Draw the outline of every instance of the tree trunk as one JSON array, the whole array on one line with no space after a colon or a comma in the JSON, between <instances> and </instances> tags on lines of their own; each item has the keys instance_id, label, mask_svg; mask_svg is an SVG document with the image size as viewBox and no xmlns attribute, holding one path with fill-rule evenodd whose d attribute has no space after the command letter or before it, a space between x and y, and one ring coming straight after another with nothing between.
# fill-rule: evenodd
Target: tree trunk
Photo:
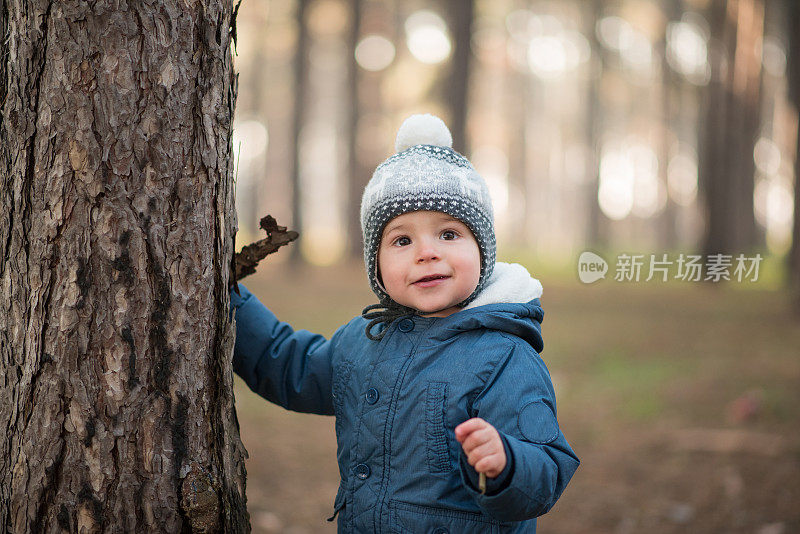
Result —
<instances>
[{"instance_id":1,"label":"tree trunk","mask_svg":"<svg viewBox=\"0 0 800 534\"><path fill-rule=\"evenodd\" d=\"M800 119L797 126L794 168L795 181L794 192L794 212L792 243L788 259L789 285L796 311L800 312ZM787 74L789 90L789 98L800 116L800 6L794 0L786 2L787 22L787 34L789 39L787 69Z\"/></svg>"},{"instance_id":2,"label":"tree trunk","mask_svg":"<svg viewBox=\"0 0 800 534\"><path fill-rule=\"evenodd\" d=\"M449 87L448 96L449 105L451 110L450 129L453 140L453 149L463 154L468 155L466 128L466 122L468 103L470 76L472 24L474 9L474 0L449 0L448 6L454 38L454 46L451 73L448 83Z\"/></svg>"},{"instance_id":3,"label":"tree trunk","mask_svg":"<svg viewBox=\"0 0 800 534\"><path fill-rule=\"evenodd\" d=\"M728 105L732 83L732 69L723 67L732 63L736 29L728 19L727 0L712 0L709 10L709 21L711 32L711 38L709 44L709 59L711 67L711 78L705 92L705 120L700 138L699 185L702 191L706 214L706 228L702 252L706 255L720 253L733 253L734 245L730 221L735 213L730 196L732 178L729 160L729 132L733 107Z\"/></svg>"},{"instance_id":4,"label":"tree trunk","mask_svg":"<svg viewBox=\"0 0 800 534\"><path fill-rule=\"evenodd\" d=\"M761 69L760 62L751 52L759 48L763 32L763 3L756 0L743 0L732 5L726 0L712 0L709 16L711 31L711 80L706 90L707 111L705 128L702 137L703 147L700 151L700 180L703 191L707 217L707 230L704 242L704 254L726 253L731 254L749 252L760 242L754 217L753 196L755 170L753 152L760 126L760 102Z\"/></svg>"},{"instance_id":5,"label":"tree trunk","mask_svg":"<svg viewBox=\"0 0 800 534\"><path fill-rule=\"evenodd\" d=\"M755 165L753 154L760 132L763 100L761 59L752 51L761 50L764 30L764 4L762 0L739 0L736 7L737 21L736 44L733 67L733 81L731 105L732 124L728 132L731 137L730 155L735 163L731 169L733 181L732 192L733 217L731 221L735 252L750 253L757 246L765 244L757 228L754 211Z\"/></svg>"},{"instance_id":6,"label":"tree trunk","mask_svg":"<svg viewBox=\"0 0 800 534\"><path fill-rule=\"evenodd\" d=\"M679 20L684 8L682 0L669 0L661 5L665 15L663 38L658 42L658 47L661 57L661 100L662 104L661 117L661 132L659 162L659 177L668 192L668 168L673 144L678 135L678 110L674 104L680 89L676 75L669 65L667 59L667 26L671 23ZM678 239L676 225L678 210L676 204L667 193L664 209L657 219L661 249L667 251L676 249Z\"/></svg>"},{"instance_id":7,"label":"tree trunk","mask_svg":"<svg viewBox=\"0 0 800 534\"><path fill-rule=\"evenodd\" d=\"M361 257L362 247L361 248L362 237L360 223L360 202L362 193L369 177L363 170L358 157L358 133L360 112L359 83L359 67L355 58L355 51L359 41L361 32L362 0L350 0L350 25L348 35L348 80L347 84L348 98L347 136L348 148L348 185L347 208L347 233L348 237L347 252L348 256L355 259Z\"/></svg>"},{"instance_id":8,"label":"tree trunk","mask_svg":"<svg viewBox=\"0 0 800 534\"><path fill-rule=\"evenodd\" d=\"M146 4L27 1L12 3L0 0L3 59L0 142L0 445L0 532L248 532L245 499L244 449L240 441L233 400L231 361L233 333L228 316L228 282L235 224L232 193L231 130L237 83L230 54L231 3L211 0L194 3L172 1Z\"/></svg>"},{"instance_id":9,"label":"tree trunk","mask_svg":"<svg viewBox=\"0 0 800 534\"><path fill-rule=\"evenodd\" d=\"M585 12L585 33L590 42L591 52L589 78L587 82L587 115L585 135L587 150L587 157L585 169L585 188L588 213L586 221L585 248L603 249L608 247L609 220L602 212L599 205L599 175L601 148L600 143L604 119L604 108L600 100L600 89L604 68L604 51L596 36L595 25L602 15L603 7L601 0L594 0L583 5Z\"/></svg>"},{"instance_id":10,"label":"tree trunk","mask_svg":"<svg viewBox=\"0 0 800 534\"><path fill-rule=\"evenodd\" d=\"M531 86L530 75L510 67L505 74L508 80L503 112L509 131L508 156L509 166L508 178L509 188L509 207L512 211L512 227L519 230L510 233L507 241L512 247L523 249L535 240L534 232L535 226L526 224L532 211L531 206L535 205L534 196L535 192L528 189L529 175L527 170L529 165L528 150L526 139L526 121L530 114L531 100Z\"/></svg>"},{"instance_id":11,"label":"tree trunk","mask_svg":"<svg viewBox=\"0 0 800 534\"><path fill-rule=\"evenodd\" d=\"M308 83L308 28L306 20L310 0L297 0L296 7L297 38L294 61L294 100L292 122L292 156L291 165L292 199L292 226L302 234L303 226L300 165L301 139L301 134L305 119L306 95ZM295 265L302 264L301 247L295 246L290 249L290 261Z\"/></svg>"}]
</instances>

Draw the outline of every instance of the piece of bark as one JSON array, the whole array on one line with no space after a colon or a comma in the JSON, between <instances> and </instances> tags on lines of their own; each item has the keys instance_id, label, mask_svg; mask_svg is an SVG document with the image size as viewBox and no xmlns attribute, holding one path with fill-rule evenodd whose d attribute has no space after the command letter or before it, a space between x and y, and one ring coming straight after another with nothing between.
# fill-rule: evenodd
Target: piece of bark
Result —
<instances>
[{"instance_id":1,"label":"piece of bark","mask_svg":"<svg viewBox=\"0 0 800 534\"><path fill-rule=\"evenodd\" d=\"M249 275L255 273L258 263L268 255L274 253L281 247L297 239L299 235L296 231L292 231L283 226L279 226L273 216L267 215L260 220L260 227L266 232L267 237L243 247L242 251L235 254L233 267L234 271L232 279L236 282ZM235 291L238 293L238 286Z\"/></svg>"}]
</instances>

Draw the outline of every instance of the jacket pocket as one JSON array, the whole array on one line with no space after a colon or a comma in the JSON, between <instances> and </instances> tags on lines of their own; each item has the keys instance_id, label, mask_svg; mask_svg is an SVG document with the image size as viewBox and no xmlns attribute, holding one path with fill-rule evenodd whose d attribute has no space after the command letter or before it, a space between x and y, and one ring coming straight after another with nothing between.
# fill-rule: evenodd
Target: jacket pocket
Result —
<instances>
[{"instance_id":1,"label":"jacket pocket","mask_svg":"<svg viewBox=\"0 0 800 534\"><path fill-rule=\"evenodd\" d=\"M332 385L332 393L334 404L335 415L338 417L343 411L346 402L344 402L348 384L352 373L353 361L344 360L334 368L334 377Z\"/></svg>"},{"instance_id":2,"label":"jacket pocket","mask_svg":"<svg viewBox=\"0 0 800 534\"><path fill-rule=\"evenodd\" d=\"M464 534L500 534L500 523L478 512L469 512L412 504L394 500L389 502L390 514L390 527L392 532L398 534L431 534L435 533Z\"/></svg>"},{"instance_id":3,"label":"jacket pocket","mask_svg":"<svg viewBox=\"0 0 800 534\"><path fill-rule=\"evenodd\" d=\"M346 360L340 363L334 370L334 379L332 385L332 394L334 407L335 425L337 440L339 440L343 431L345 416L345 411L346 404L345 399L349 382L352 374L353 362Z\"/></svg>"},{"instance_id":4,"label":"jacket pocket","mask_svg":"<svg viewBox=\"0 0 800 534\"><path fill-rule=\"evenodd\" d=\"M426 409L426 421L425 425L427 457L428 468L431 473L449 472L452 468L447 432L445 425L446 399L448 386L447 382L429 382L427 386L425 411Z\"/></svg>"}]
</instances>

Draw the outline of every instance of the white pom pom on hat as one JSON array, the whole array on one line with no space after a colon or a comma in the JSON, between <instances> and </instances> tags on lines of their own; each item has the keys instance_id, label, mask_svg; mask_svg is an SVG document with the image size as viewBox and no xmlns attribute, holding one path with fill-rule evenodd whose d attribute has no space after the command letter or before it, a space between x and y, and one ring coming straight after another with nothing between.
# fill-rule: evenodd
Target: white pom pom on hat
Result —
<instances>
[{"instance_id":1,"label":"white pom pom on hat","mask_svg":"<svg viewBox=\"0 0 800 534\"><path fill-rule=\"evenodd\" d=\"M403 123L398 131L395 144L395 151L399 153L413 146L424 144L452 148L452 137L449 130L443 121L439 117L429 114L416 114L407 118Z\"/></svg>"}]
</instances>

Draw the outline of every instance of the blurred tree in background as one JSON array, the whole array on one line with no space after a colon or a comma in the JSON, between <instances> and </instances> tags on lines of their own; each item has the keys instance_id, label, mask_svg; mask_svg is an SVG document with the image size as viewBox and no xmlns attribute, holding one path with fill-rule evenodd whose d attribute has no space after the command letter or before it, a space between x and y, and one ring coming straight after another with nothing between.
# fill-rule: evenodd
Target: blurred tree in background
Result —
<instances>
[{"instance_id":1,"label":"blurred tree in background","mask_svg":"<svg viewBox=\"0 0 800 534\"><path fill-rule=\"evenodd\" d=\"M796 121L797 128L795 132L794 189L793 234L792 245L789 260L789 266L790 278L797 307L800 311L800 121ZM789 2L787 15L789 43L789 65L788 78L790 99L796 112L800 111L800 5L795 2Z\"/></svg>"}]
</instances>

